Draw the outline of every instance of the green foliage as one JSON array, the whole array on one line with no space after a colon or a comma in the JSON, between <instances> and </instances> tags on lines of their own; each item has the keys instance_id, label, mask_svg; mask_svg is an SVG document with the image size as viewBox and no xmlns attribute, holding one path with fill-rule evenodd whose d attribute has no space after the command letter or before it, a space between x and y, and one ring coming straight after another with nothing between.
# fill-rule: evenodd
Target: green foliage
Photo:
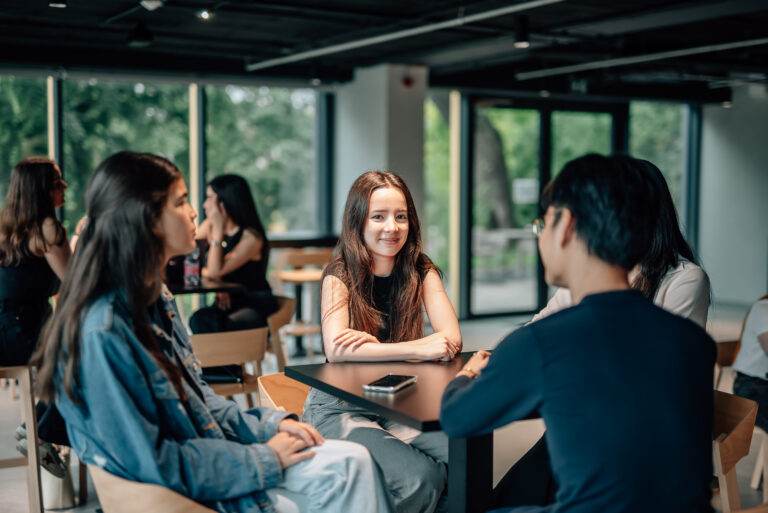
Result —
<instances>
[{"instance_id":1,"label":"green foliage","mask_svg":"<svg viewBox=\"0 0 768 513\"><path fill-rule=\"evenodd\" d=\"M35 155L47 155L46 94L45 80L41 78L28 79L5 75L0 75L0 206L4 203L8 181L12 167L24 157Z\"/></svg>"},{"instance_id":2,"label":"green foliage","mask_svg":"<svg viewBox=\"0 0 768 513\"><path fill-rule=\"evenodd\" d=\"M94 169L107 157L119 151L128 150L160 154L175 163L183 173L187 182L189 165L188 88L182 85L104 81L92 79L88 80L66 80L63 84L63 140L64 160L63 171L69 186L65 208L64 222L70 233L85 211L84 196L87 183Z\"/></svg>"},{"instance_id":3,"label":"green foliage","mask_svg":"<svg viewBox=\"0 0 768 513\"><path fill-rule=\"evenodd\" d=\"M245 87L230 85L225 87L206 86L208 120L206 132L208 155L206 182L219 174L234 173L242 175L250 184L261 218L270 233L292 231L318 229L316 210L317 185L314 160L315 93L311 90L258 87Z\"/></svg>"},{"instance_id":4,"label":"green foliage","mask_svg":"<svg viewBox=\"0 0 768 513\"><path fill-rule=\"evenodd\" d=\"M503 157L510 186L512 188L516 179L529 178L538 179L539 169L539 142L540 116L538 112L534 110L499 108L484 108L478 109L477 116L486 116L501 139L503 150ZM510 188L509 193L510 201L513 205L514 217L519 226L529 224L537 215L537 203L527 204L515 204L512 197L513 192ZM488 220L491 214L487 211L489 204L478 189L475 193L475 206L473 222L476 226L488 226Z\"/></svg>"},{"instance_id":5,"label":"green foliage","mask_svg":"<svg viewBox=\"0 0 768 513\"><path fill-rule=\"evenodd\" d=\"M449 265L449 241L450 229L449 225L450 171L450 147L449 128L447 122L433 101L428 99L424 105L424 168L425 212L422 220L424 245L425 251L440 269L447 274Z\"/></svg>"},{"instance_id":6,"label":"green foliage","mask_svg":"<svg viewBox=\"0 0 768 513\"><path fill-rule=\"evenodd\" d=\"M630 103L630 153L635 157L645 159L655 164L663 173L667 181L673 199L678 209L682 199L684 167L683 114L684 106L680 104L645 102L638 102Z\"/></svg>"},{"instance_id":7,"label":"green foliage","mask_svg":"<svg viewBox=\"0 0 768 513\"><path fill-rule=\"evenodd\" d=\"M611 154L611 134L612 122L611 115L606 113L556 111L552 113L552 160L551 173L553 178L568 161L589 153L595 153L606 155Z\"/></svg>"}]
</instances>

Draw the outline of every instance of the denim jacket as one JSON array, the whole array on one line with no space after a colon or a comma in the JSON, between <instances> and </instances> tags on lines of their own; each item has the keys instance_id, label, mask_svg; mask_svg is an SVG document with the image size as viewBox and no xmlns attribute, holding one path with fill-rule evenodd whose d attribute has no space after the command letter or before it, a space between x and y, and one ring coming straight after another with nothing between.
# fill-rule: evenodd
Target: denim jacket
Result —
<instances>
[{"instance_id":1,"label":"denim jacket","mask_svg":"<svg viewBox=\"0 0 768 513\"><path fill-rule=\"evenodd\" d=\"M156 360L139 341L132 330L132 319L123 293L113 292L101 296L85 309L80 334L79 403L72 401L62 388L63 362L59 365L58 387L56 403L65 421L72 445L82 461L99 466L111 473L130 480L162 485L221 512L275 512L264 490L279 485L282 479L282 469L276 454L265 442L277 433L278 423L293 414L258 407L243 413L235 403L216 395L202 379L199 362L193 355L186 330L180 320L173 297L165 290L161 297L162 307L172 321L172 334L153 324L152 328L172 362L182 362L186 370L182 384L186 397L182 399Z\"/></svg>"}]
</instances>

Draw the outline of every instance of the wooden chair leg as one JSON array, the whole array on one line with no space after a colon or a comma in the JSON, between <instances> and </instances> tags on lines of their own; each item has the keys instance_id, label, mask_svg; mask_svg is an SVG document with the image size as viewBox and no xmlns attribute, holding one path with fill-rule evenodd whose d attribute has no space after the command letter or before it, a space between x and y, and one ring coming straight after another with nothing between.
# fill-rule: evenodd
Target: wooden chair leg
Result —
<instances>
[{"instance_id":1,"label":"wooden chair leg","mask_svg":"<svg viewBox=\"0 0 768 513\"><path fill-rule=\"evenodd\" d=\"M741 508L736 471L734 467L724 475L718 475L718 479L720 488L721 510L724 513L728 513L740 510Z\"/></svg>"},{"instance_id":2,"label":"wooden chair leg","mask_svg":"<svg viewBox=\"0 0 768 513\"><path fill-rule=\"evenodd\" d=\"M758 451L754 470L753 471L750 486L754 489L758 489L760 486L764 471L764 463L765 463L763 455L764 454L765 436L759 429L754 429L758 439Z\"/></svg>"},{"instance_id":3,"label":"wooden chair leg","mask_svg":"<svg viewBox=\"0 0 768 513\"><path fill-rule=\"evenodd\" d=\"M22 409L23 420L26 422L28 459L26 468L29 503L30 512L43 512L39 459L39 453L37 441L37 426L35 413L34 398L32 387L31 373L29 368L25 368L25 370L19 377L19 384L21 391L21 397L24 398ZM11 385L15 395L15 380L11 378Z\"/></svg>"},{"instance_id":4,"label":"wooden chair leg","mask_svg":"<svg viewBox=\"0 0 768 513\"><path fill-rule=\"evenodd\" d=\"M78 503L80 506L84 505L87 501L88 496L87 481L87 467L82 461L78 461L79 473L78 496Z\"/></svg>"},{"instance_id":5,"label":"wooden chair leg","mask_svg":"<svg viewBox=\"0 0 768 513\"><path fill-rule=\"evenodd\" d=\"M252 395L254 395L251 393L247 393L245 394L246 398L246 402L249 409L252 408L254 408L254 403Z\"/></svg>"}]
</instances>

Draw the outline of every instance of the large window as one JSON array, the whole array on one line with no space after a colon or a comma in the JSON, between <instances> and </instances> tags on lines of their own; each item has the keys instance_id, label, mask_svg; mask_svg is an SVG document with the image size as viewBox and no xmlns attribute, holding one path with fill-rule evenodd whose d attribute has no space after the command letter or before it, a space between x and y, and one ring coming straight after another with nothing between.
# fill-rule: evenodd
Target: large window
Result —
<instances>
[{"instance_id":1,"label":"large window","mask_svg":"<svg viewBox=\"0 0 768 513\"><path fill-rule=\"evenodd\" d=\"M686 107L682 104L649 102L638 102L630 103L630 153L635 157L648 160L656 165L665 176L675 205L680 209L683 200L684 154L684 119L683 112Z\"/></svg>"},{"instance_id":2,"label":"large window","mask_svg":"<svg viewBox=\"0 0 768 513\"><path fill-rule=\"evenodd\" d=\"M317 212L318 182L315 161L314 137L316 96L313 90L229 85L206 87L207 103L206 115L207 165L206 182L220 174L233 173L243 176L249 183L262 220L269 233L296 232L315 232L319 229Z\"/></svg>"},{"instance_id":3,"label":"large window","mask_svg":"<svg viewBox=\"0 0 768 513\"><path fill-rule=\"evenodd\" d=\"M424 107L424 185L424 211L419 213L422 225L422 236L425 252L444 273L444 280L449 276L449 263L450 217L447 213L446 202L450 196L450 143L448 121L448 93L437 92L431 94Z\"/></svg>"},{"instance_id":4,"label":"large window","mask_svg":"<svg viewBox=\"0 0 768 513\"><path fill-rule=\"evenodd\" d=\"M155 153L166 157L179 167L188 182L189 145L188 112L188 90L187 86L136 82L120 82L91 79L87 80L66 80L63 84L63 172L69 185L64 219L69 233L85 211L84 196L88 179L97 165L107 157L116 152L126 150Z\"/></svg>"},{"instance_id":5,"label":"large window","mask_svg":"<svg viewBox=\"0 0 768 513\"><path fill-rule=\"evenodd\" d=\"M25 157L47 155L46 94L45 78L22 78L8 75L0 76L0 206L4 205L11 169L18 161Z\"/></svg>"}]
</instances>

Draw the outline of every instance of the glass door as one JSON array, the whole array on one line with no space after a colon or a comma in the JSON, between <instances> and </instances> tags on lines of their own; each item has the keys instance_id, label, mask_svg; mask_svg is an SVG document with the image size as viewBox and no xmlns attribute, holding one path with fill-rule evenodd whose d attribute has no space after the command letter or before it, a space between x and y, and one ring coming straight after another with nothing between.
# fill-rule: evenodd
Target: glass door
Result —
<instances>
[{"instance_id":1,"label":"glass door","mask_svg":"<svg viewBox=\"0 0 768 513\"><path fill-rule=\"evenodd\" d=\"M539 146L541 115L537 110L500 107L480 107L475 110L474 134L472 232L470 305L472 314L484 314L508 311L524 311L534 309L538 302L537 270L538 262L536 242L530 229L531 221L536 217L539 194Z\"/></svg>"}]
</instances>

